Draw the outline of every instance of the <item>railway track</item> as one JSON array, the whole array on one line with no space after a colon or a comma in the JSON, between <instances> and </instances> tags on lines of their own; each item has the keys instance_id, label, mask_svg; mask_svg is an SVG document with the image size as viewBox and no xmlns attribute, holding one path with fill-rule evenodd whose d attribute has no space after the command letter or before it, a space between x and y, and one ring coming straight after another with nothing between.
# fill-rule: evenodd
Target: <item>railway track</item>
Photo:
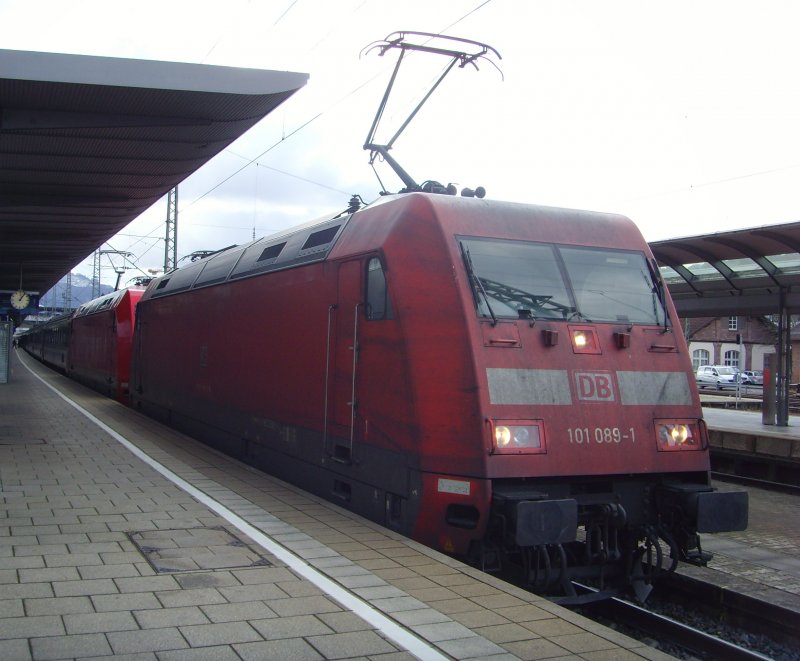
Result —
<instances>
[{"instance_id":1,"label":"railway track","mask_svg":"<svg viewBox=\"0 0 800 661\"><path fill-rule=\"evenodd\" d=\"M662 579L650 601L643 606L618 598L584 604L577 609L584 615L639 640L656 642L659 648L680 658L740 660L777 659L783 661L800 659L800 609L794 610L681 574L676 574ZM579 590L590 592L592 588L579 585Z\"/></svg>"},{"instance_id":2,"label":"railway track","mask_svg":"<svg viewBox=\"0 0 800 661\"><path fill-rule=\"evenodd\" d=\"M668 653L679 654L684 650L696 658L712 660L723 659L727 661L767 661L774 658L741 646L642 607L620 599L613 598L607 601L591 603L581 607L581 612L585 615L614 623L643 633L659 642L659 647Z\"/></svg>"},{"instance_id":3,"label":"railway track","mask_svg":"<svg viewBox=\"0 0 800 661\"><path fill-rule=\"evenodd\" d=\"M791 484L732 474L711 471L711 475L714 480L748 486L795 495L800 495L800 485L796 484Z\"/></svg>"},{"instance_id":4,"label":"railway track","mask_svg":"<svg viewBox=\"0 0 800 661\"><path fill-rule=\"evenodd\" d=\"M795 493L800 485L800 461L789 445L774 451L757 449L760 435L755 431L750 429L739 434L740 445L735 440L729 444L725 441L728 431L712 429L710 451L712 476L716 479L741 483L767 489ZM760 398L752 399L744 395L736 399L738 408L751 409L754 402L760 407ZM734 401L736 392L719 391L714 393L718 404L720 400ZM782 440L775 443L791 444L790 440L778 433ZM781 432L780 427L769 430L763 436L770 436L771 432ZM711 405L707 401L704 406Z\"/></svg>"},{"instance_id":5,"label":"railway track","mask_svg":"<svg viewBox=\"0 0 800 661\"><path fill-rule=\"evenodd\" d=\"M712 583L679 573L666 577L663 586L667 598L688 608L698 609L710 613L713 618L724 621L726 625L745 630L756 635L762 635L798 650L797 658L800 658L800 604L793 609L782 606L765 596L759 598L744 594L726 585Z\"/></svg>"}]
</instances>

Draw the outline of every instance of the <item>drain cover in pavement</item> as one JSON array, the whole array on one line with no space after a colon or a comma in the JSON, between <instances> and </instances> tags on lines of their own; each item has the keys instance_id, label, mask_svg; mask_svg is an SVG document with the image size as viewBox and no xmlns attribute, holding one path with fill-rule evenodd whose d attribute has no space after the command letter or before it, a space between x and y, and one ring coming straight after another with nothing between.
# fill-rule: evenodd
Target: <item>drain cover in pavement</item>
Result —
<instances>
[{"instance_id":1,"label":"drain cover in pavement","mask_svg":"<svg viewBox=\"0 0 800 661\"><path fill-rule=\"evenodd\" d=\"M152 530L127 533L130 538L158 573L268 566L272 563L222 527L198 528L163 530Z\"/></svg>"}]
</instances>

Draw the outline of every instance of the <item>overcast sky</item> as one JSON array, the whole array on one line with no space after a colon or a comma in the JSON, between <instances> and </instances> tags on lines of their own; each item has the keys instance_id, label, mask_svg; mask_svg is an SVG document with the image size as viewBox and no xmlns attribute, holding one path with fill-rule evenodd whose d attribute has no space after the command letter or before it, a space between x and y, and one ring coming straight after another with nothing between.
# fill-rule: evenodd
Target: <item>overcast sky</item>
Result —
<instances>
[{"instance_id":1,"label":"overcast sky","mask_svg":"<svg viewBox=\"0 0 800 661\"><path fill-rule=\"evenodd\" d=\"M0 48L150 59L305 72L311 76L307 86L179 187L179 255L239 243L346 208L351 193L373 201L381 189L362 148L396 56L359 55L364 47L398 29L442 33L484 42L499 50L502 75L490 64L454 70L397 142L392 153L417 181L429 179L469 186L483 185L493 199L622 213L636 221L647 241L800 220L800 3L793 0L674 0L670 2L595 0L208 0L0 0ZM404 67L379 140L388 139L446 62L437 56L417 56ZM109 243L112 248L134 252L142 269L163 264L164 199ZM387 189L397 191L402 185L384 163L378 170ZM75 269L90 275L90 261Z\"/></svg>"}]
</instances>

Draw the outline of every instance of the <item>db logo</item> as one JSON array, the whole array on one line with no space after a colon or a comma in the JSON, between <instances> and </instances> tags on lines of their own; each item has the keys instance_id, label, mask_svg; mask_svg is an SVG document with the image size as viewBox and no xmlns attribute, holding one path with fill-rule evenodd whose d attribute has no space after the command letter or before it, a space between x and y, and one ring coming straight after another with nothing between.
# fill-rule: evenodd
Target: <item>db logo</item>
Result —
<instances>
[{"instance_id":1,"label":"db logo","mask_svg":"<svg viewBox=\"0 0 800 661\"><path fill-rule=\"evenodd\" d=\"M575 372L574 375L578 400L589 401L601 401L606 402L615 401L615 397L613 383L611 376L611 372Z\"/></svg>"}]
</instances>

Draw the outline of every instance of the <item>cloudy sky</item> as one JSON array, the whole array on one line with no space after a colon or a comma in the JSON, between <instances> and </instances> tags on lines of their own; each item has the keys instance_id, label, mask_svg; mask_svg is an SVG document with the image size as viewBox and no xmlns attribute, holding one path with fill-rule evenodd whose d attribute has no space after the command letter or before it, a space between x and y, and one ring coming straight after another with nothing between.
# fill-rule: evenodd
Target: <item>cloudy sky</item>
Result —
<instances>
[{"instance_id":1,"label":"cloudy sky","mask_svg":"<svg viewBox=\"0 0 800 661\"><path fill-rule=\"evenodd\" d=\"M490 64L453 71L397 142L392 153L415 179L485 187L490 198L621 213L633 218L648 241L800 220L800 38L800 3L790 0L675 0L668 2L641 0L215 0L0 0L0 48L150 59L305 72L312 76L304 89L179 187L179 255L239 243L343 209L354 192L371 202L381 189L362 147L394 63L394 55L360 54L364 47L398 29L441 33L488 43L500 53L499 72ZM437 56L417 56L405 63L378 141L388 139L446 63ZM135 254L141 269L162 264L166 200L156 204L109 245ZM377 170L389 191L402 186L384 163ZM88 260L75 270L91 273Z\"/></svg>"}]
</instances>

